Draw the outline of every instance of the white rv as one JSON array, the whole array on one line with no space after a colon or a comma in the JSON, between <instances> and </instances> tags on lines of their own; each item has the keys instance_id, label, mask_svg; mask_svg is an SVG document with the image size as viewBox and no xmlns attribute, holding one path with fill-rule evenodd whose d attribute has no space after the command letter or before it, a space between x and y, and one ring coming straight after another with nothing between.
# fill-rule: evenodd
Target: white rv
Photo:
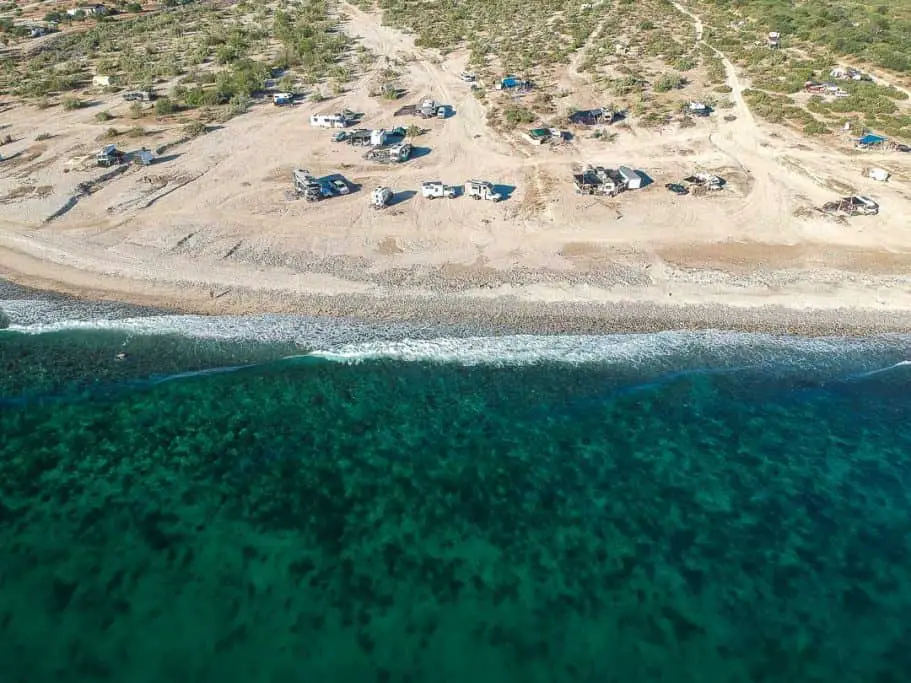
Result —
<instances>
[{"instance_id":1,"label":"white rv","mask_svg":"<svg viewBox=\"0 0 911 683\"><path fill-rule=\"evenodd\" d=\"M377 186L373 191L371 195L371 206L376 209L385 208L391 199L393 194L389 187L381 186Z\"/></svg>"},{"instance_id":2,"label":"white rv","mask_svg":"<svg viewBox=\"0 0 911 683\"><path fill-rule=\"evenodd\" d=\"M618 172L625 185L626 189L639 189L642 185L642 177L635 170L625 166L619 166Z\"/></svg>"},{"instance_id":3,"label":"white rv","mask_svg":"<svg viewBox=\"0 0 911 683\"><path fill-rule=\"evenodd\" d=\"M315 127L332 128L345 128L348 124L348 119L342 114L337 113L335 114L314 114L310 116L310 124Z\"/></svg>"},{"instance_id":4,"label":"white rv","mask_svg":"<svg viewBox=\"0 0 911 683\"><path fill-rule=\"evenodd\" d=\"M454 198L456 194L455 188L447 185L439 181L428 181L422 183L421 188L422 196L429 199L440 198Z\"/></svg>"}]
</instances>

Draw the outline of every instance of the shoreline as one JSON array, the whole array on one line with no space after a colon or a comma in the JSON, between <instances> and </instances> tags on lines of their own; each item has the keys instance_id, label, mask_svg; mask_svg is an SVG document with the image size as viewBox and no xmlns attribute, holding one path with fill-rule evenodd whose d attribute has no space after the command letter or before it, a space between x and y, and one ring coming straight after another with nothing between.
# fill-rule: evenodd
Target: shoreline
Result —
<instances>
[{"instance_id":1,"label":"shoreline","mask_svg":"<svg viewBox=\"0 0 911 683\"><path fill-rule=\"evenodd\" d=\"M852 307L830 309L794 308L772 305L746 307L714 303L667 305L633 301L607 303L524 301L508 296L485 298L451 295L422 297L406 294L393 298L361 294L305 295L289 292L235 289L218 298L209 295L201 285L172 286L153 282L142 282L143 294L112 280L110 288L87 287L20 274L3 273L3 278L29 297L138 308L137 315L175 315L238 316L271 314L333 319L352 319L375 324L384 322L450 328L481 335L526 334L605 334L711 330L811 337L862 337L875 335L911 333L911 311L876 311Z\"/></svg>"}]
</instances>

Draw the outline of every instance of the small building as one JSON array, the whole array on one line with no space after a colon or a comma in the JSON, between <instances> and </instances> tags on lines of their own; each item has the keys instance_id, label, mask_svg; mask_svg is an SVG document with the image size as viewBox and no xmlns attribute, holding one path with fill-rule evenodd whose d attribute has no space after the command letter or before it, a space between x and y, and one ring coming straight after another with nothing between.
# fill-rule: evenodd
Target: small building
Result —
<instances>
[{"instance_id":1,"label":"small building","mask_svg":"<svg viewBox=\"0 0 911 683\"><path fill-rule=\"evenodd\" d=\"M311 126L329 128L344 128L348 126L350 122L347 116L342 113L335 113L333 114L314 114L310 116L310 122Z\"/></svg>"},{"instance_id":2,"label":"small building","mask_svg":"<svg viewBox=\"0 0 911 683\"><path fill-rule=\"evenodd\" d=\"M552 136L551 130L546 128L537 128L526 131L522 134L523 138L532 144L541 145L551 140Z\"/></svg>"},{"instance_id":3,"label":"small building","mask_svg":"<svg viewBox=\"0 0 911 683\"><path fill-rule=\"evenodd\" d=\"M627 189L640 189L642 186L642 176L635 170L625 166L619 166L618 171L619 175Z\"/></svg>"},{"instance_id":4,"label":"small building","mask_svg":"<svg viewBox=\"0 0 911 683\"><path fill-rule=\"evenodd\" d=\"M293 94L288 92L282 92L278 93L273 93L273 104L277 106L291 105L293 98Z\"/></svg>"},{"instance_id":5,"label":"small building","mask_svg":"<svg viewBox=\"0 0 911 683\"><path fill-rule=\"evenodd\" d=\"M113 83L112 84L113 77L109 75L94 75L92 81L92 85L96 87L110 87Z\"/></svg>"},{"instance_id":6,"label":"small building","mask_svg":"<svg viewBox=\"0 0 911 683\"><path fill-rule=\"evenodd\" d=\"M687 111L690 115L704 117L710 115L711 109L705 103L697 101L690 101L687 106Z\"/></svg>"},{"instance_id":7,"label":"small building","mask_svg":"<svg viewBox=\"0 0 911 683\"><path fill-rule=\"evenodd\" d=\"M781 34L778 32L769 32L768 34L767 41L768 47L772 49L776 49L780 48L781 42Z\"/></svg>"},{"instance_id":8,"label":"small building","mask_svg":"<svg viewBox=\"0 0 911 683\"><path fill-rule=\"evenodd\" d=\"M96 4L91 6L86 9L86 13L93 16L99 17L108 15L110 11L105 5L101 4Z\"/></svg>"}]
</instances>

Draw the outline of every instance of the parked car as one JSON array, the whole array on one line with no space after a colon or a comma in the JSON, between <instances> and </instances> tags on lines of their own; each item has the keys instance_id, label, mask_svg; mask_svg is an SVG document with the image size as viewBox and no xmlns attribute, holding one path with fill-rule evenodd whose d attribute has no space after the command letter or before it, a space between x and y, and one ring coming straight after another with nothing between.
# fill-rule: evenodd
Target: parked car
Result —
<instances>
[{"instance_id":1,"label":"parked car","mask_svg":"<svg viewBox=\"0 0 911 683\"><path fill-rule=\"evenodd\" d=\"M332 136L332 142L342 142L348 139L349 133L345 131L340 131Z\"/></svg>"},{"instance_id":2,"label":"parked car","mask_svg":"<svg viewBox=\"0 0 911 683\"><path fill-rule=\"evenodd\" d=\"M345 180L340 178L336 178L331 181L330 185L333 191L337 194L341 195L345 195L350 193L350 189L348 185Z\"/></svg>"},{"instance_id":3,"label":"parked car","mask_svg":"<svg viewBox=\"0 0 911 683\"><path fill-rule=\"evenodd\" d=\"M689 190L681 184L673 183L669 183L665 185L668 190L677 195L685 195L689 194Z\"/></svg>"}]
</instances>

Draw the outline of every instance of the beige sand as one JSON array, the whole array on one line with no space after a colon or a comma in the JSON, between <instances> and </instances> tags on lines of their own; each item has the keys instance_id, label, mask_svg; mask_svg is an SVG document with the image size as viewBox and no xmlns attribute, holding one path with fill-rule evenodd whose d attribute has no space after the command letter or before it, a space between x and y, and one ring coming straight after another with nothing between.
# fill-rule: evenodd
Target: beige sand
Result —
<instances>
[{"instance_id":1,"label":"beige sand","mask_svg":"<svg viewBox=\"0 0 911 683\"><path fill-rule=\"evenodd\" d=\"M735 121L718 116L687 129L621 129L613 143L586 138L584 130L568 145L538 148L485 126L485 109L457 77L468 61L464 51L441 56L414 47L411 37L381 25L378 17L346 5L347 29L380 57L405 62L408 103L426 95L452 105L456 115L444 121L432 120L416 143L430 152L396 168L364 162L361 149L330 142L330 131L309 127L309 114L348 108L365 113L366 127L408 125L391 114L401 104L368 97L369 74L335 100L280 109L264 103L218 130L169 150L173 157L147 168L134 168L105 184L58 219L45 221L74 195L77 185L103 174L90 163L106 125L94 122L93 113L105 109L126 116L127 105L115 96L103 96L93 109L68 112L15 105L1 114L16 142L3 148L4 155L20 154L0 164L0 277L80 295L160 304L193 311L287 311L408 315L451 309L494 317L508 308L568 315L572 306L588 315L614 315L619 307L638 305L661 311L670 327L683 321L666 312L678 307L724 306L729 313L699 318L716 327L740 326L757 311L832 312L825 319L844 322L845 309L877 328L909 327L911 307L911 155L847 153L828 139L816 142L754 120L740 95L744 85L727 62ZM569 174L582 163L634 166L655 180L650 187L608 199L576 196ZM498 204L460 199L430 201L412 194L425 179L460 184L473 176L516 188L508 200ZM342 173L362 190L315 204L287 199L292 168L305 167L318 174ZM838 221L811 210L849 190L874 197L882 207L879 215ZM677 197L663 188L700 168L727 178L727 189L710 197ZM369 192L377 183L390 185L402 200L382 212L368 207ZM564 78L575 86L579 107L588 87L571 63ZM868 166L883 166L894 173L886 184L862 176ZM157 135L155 145L178 137L177 128ZM152 120L142 124L153 130L164 125ZM54 137L34 141L44 131Z\"/></svg>"}]
</instances>

